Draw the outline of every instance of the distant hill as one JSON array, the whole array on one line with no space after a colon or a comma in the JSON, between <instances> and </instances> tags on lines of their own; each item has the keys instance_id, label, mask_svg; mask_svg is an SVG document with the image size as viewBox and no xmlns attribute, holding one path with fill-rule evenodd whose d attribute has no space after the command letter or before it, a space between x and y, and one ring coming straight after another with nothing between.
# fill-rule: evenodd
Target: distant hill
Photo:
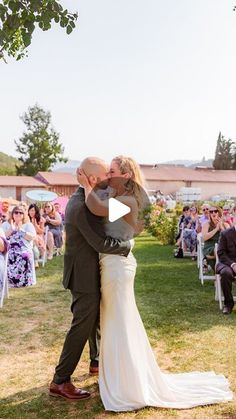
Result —
<instances>
[{"instance_id":1,"label":"distant hill","mask_svg":"<svg viewBox=\"0 0 236 419\"><path fill-rule=\"evenodd\" d=\"M75 174L76 170L79 166L80 165L80 161L74 160L68 160L67 163L59 163L55 164L53 168L52 169L53 172L63 172Z\"/></svg>"},{"instance_id":2,"label":"distant hill","mask_svg":"<svg viewBox=\"0 0 236 419\"><path fill-rule=\"evenodd\" d=\"M198 160L170 160L172 161L161 162L161 164L165 164L178 165L188 166L198 163Z\"/></svg>"},{"instance_id":3,"label":"distant hill","mask_svg":"<svg viewBox=\"0 0 236 419\"><path fill-rule=\"evenodd\" d=\"M163 162L160 164L165 164L182 165L187 167L194 168L197 166L212 167L212 165L213 159L211 159L205 160L204 157L201 161L197 160L175 160ZM66 163L57 163L52 169L53 172L60 172L75 173L77 168L80 164L80 161L76 160L68 160L68 162Z\"/></svg>"},{"instance_id":4,"label":"distant hill","mask_svg":"<svg viewBox=\"0 0 236 419\"><path fill-rule=\"evenodd\" d=\"M207 160L203 160L199 162L189 165L188 167L193 168L195 168L197 166L208 167L212 167L213 165L213 159L209 159Z\"/></svg>"},{"instance_id":5,"label":"distant hill","mask_svg":"<svg viewBox=\"0 0 236 419\"><path fill-rule=\"evenodd\" d=\"M160 164L166 164L181 165L192 168L194 168L198 166L208 167L212 167L213 159L208 159L207 161L204 157L201 161L197 160L176 160L168 161Z\"/></svg>"},{"instance_id":6,"label":"distant hill","mask_svg":"<svg viewBox=\"0 0 236 419\"><path fill-rule=\"evenodd\" d=\"M16 170L15 165L20 163L17 158L15 158L6 154L2 152L0 152L0 175L16 175Z\"/></svg>"}]
</instances>

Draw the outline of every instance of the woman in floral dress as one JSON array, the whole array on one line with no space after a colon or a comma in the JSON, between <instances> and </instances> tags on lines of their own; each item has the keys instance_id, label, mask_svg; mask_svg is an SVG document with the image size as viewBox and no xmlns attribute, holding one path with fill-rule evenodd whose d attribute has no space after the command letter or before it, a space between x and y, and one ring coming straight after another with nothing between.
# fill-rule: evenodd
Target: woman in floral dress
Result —
<instances>
[{"instance_id":1,"label":"woman in floral dress","mask_svg":"<svg viewBox=\"0 0 236 419\"><path fill-rule=\"evenodd\" d=\"M9 287L15 288L33 285L36 283L36 280L33 251L33 241L36 237L36 232L33 224L29 222L28 218L23 208L17 206L13 208L10 219L2 224L2 228L4 231L9 244L8 260L7 271L8 275Z\"/></svg>"}]
</instances>

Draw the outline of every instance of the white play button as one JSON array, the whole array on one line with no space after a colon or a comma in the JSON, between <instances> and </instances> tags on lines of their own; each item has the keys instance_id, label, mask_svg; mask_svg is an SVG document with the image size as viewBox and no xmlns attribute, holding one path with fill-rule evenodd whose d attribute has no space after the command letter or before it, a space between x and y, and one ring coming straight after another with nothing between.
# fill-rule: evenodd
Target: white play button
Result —
<instances>
[{"instance_id":1,"label":"white play button","mask_svg":"<svg viewBox=\"0 0 236 419\"><path fill-rule=\"evenodd\" d=\"M109 204L108 209L108 217L110 222L113 222L127 214L131 211L129 207L121 202L114 198L110 198L108 204Z\"/></svg>"}]
</instances>

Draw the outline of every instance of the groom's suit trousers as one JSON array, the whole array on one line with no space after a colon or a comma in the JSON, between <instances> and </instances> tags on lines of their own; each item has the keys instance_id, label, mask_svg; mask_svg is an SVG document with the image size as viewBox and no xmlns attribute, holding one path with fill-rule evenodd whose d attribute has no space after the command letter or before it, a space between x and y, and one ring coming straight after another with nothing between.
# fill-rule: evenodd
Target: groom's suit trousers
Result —
<instances>
[{"instance_id":1,"label":"groom's suit trousers","mask_svg":"<svg viewBox=\"0 0 236 419\"><path fill-rule=\"evenodd\" d=\"M86 342L90 338L92 342L95 339L97 326L99 321L100 293L80 293L72 291L72 301L71 310L73 314L73 317L70 330L68 331L58 365L56 368L53 380L56 384L60 384L70 380L70 377L73 373L79 361ZM90 354L91 359L97 354L91 354L94 347L90 345Z\"/></svg>"}]
</instances>

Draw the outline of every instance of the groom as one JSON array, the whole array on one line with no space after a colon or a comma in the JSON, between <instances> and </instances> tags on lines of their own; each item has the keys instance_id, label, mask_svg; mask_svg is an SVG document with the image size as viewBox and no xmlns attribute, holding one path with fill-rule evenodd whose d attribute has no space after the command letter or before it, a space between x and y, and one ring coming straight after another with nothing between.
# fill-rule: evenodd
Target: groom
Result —
<instances>
[{"instance_id":1,"label":"groom","mask_svg":"<svg viewBox=\"0 0 236 419\"><path fill-rule=\"evenodd\" d=\"M110 237L106 237L104 229L104 218L93 215L88 209L85 204L84 188L79 187L77 191L73 194L68 203L65 215L65 225L66 237L64 261L64 267L63 284L65 288L70 289L72 296L72 302L71 309L73 316L71 326L66 336L59 362L55 370L55 373L49 389L49 394L53 396L59 396L69 400L78 400L90 398L90 392L76 388L70 381L72 375L79 361L85 345L88 339L90 344L90 355L91 359L90 370L97 356L96 339L96 331L99 320L100 290L99 253L117 254L127 256L130 250L131 246L129 241L125 242ZM86 174L92 187L95 187L97 184L107 186L108 182L108 168L105 162L97 158L90 157L85 159L80 166ZM80 184L80 178L79 169L77 169L77 179Z\"/></svg>"}]
</instances>

